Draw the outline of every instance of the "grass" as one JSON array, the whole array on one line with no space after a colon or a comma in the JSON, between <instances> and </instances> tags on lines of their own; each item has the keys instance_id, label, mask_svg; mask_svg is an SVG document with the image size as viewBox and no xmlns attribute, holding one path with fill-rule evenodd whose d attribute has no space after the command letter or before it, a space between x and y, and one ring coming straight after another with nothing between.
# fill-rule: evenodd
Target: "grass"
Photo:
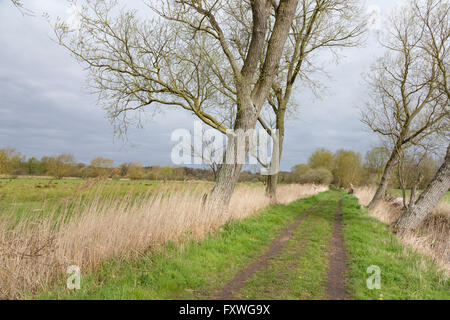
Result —
<instances>
[{"instance_id":1,"label":"grass","mask_svg":"<svg viewBox=\"0 0 450 320\"><path fill-rule=\"evenodd\" d=\"M349 266L350 270L348 274L349 284L349 289L355 299L379 299L381 294L383 299L450 299L450 284L447 278L429 258L415 251L409 246L404 244L394 235L390 231L388 226L373 217L358 204L358 200L352 196L345 195L343 199L343 212L344 234L345 243L349 257ZM377 265L381 270L381 290L369 290L366 285L366 279L371 275L366 272L370 265Z\"/></svg>"},{"instance_id":2,"label":"grass","mask_svg":"<svg viewBox=\"0 0 450 320\"><path fill-rule=\"evenodd\" d=\"M190 241L180 246L169 244L159 253L147 252L144 257L125 261L118 259L112 259L98 268L95 272L83 275L81 290L71 293L65 289L65 277L59 279L60 285L49 289L40 294L37 298L46 299L65 299L69 298L80 299L191 299L212 297L221 286L232 279L236 273L264 250L271 239L303 212L328 195L325 193L298 201L286 206L272 206L256 215L241 221L228 222L219 233L209 236L201 242Z\"/></svg>"},{"instance_id":3,"label":"grass","mask_svg":"<svg viewBox=\"0 0 450 320\"><path fill-rule=\"evenodd\" d=\"M61 203L56 205L42 204L38 212L27 210L8 210L0 215L0 253L3 261L0 270L0 297L19 298L23 296L23 292L36 292L54 281L59 275L64 274L68 265L77 265L85 272L96 271L101 264L113 258L123 261L142 255L151 250L156 251L169 243L184 243L187 239L202 240L210 233L215 232L229 220L239 220L250 216L269 205L270 201L266 196L263 185L239 184L228 208L218 208L212 204L205 207L202 203L202 195L209 190L212 184L164 183L155 186L143 195L122 190L123 182L116 182L117 192L111 192L109 181L91 185L85 181L91 193L84 194L84 189L67 198L61 199ZM326 190L325 186L299 185L284 185L279 187L279 199L283 204ZM139 183L136 189L145 188Z\"/></svg>"},{"instance_id":4,"label":"grass","mask_svg":"<svg viewBox=\"0 0 450 320\"><path fill-rule=\"evenodd\" d=\"M339 198L343 196L343 230L348 259L347 285L352 297L358 299L387 299L450 299L450 288L448 280L432 261L399 241L389 230L387 226L369 215L358 203L357 199L340 191L328 191L315 196L297 201L285 206L280 205L272 206L246 219L229 222L218 232L211 234L201 241L188 241L181 244L170 243L158 252L148 251L138 257L131 259L112 258L102 264L92 272L84 272L82 276L81 289L70 293L65 287L66 276L60 276L53 286L48 286L35 297L42 299L192 299L211 298L241 270L247 266L266 250L271 240L304 212L321 200L325 200L320 207L301 223L291 240L287 242L280 255L271 260L269 267L256 273L234 297L244 299L323 299L326 295L324 288L329 260L329 250L333 221L333 217ZM381 268L381 290L369 290L365 282L370 275L366 271L372 264Z\"/></svg>"},{"instance_id":5,"label":"grass","mask_svg":"<svg viewBox=\"0 0 450 320\"><path fill-rule=\"evenodd\" d=\"M411 232L401 239L402 241L410 245L417 250L429 256L445 270L448 276L450 273L450 260L448 259L450 252L450 203L442 199L437 205L432 212L422 223L417 230ZM387 225L393 225L403 212L402 202L397 200L386 200L380 201L379 206L370 212L371 215ZM367 205L372 198L375 192L375 187L361 187L356 189L355 196L357 196L362 205Z\"/></svg>"},{"instance_id":6,"label":"grass","mask_svg":"<svg viewBox=\"0 0 450 320\"><path fill-rule=\"evenodd\" d=\"M82 201L86 203L92 200L100 194L103 198L118 197L140 197L158 192L168 187L183 188L189 185L185 182L170 182L164 183L160 181L142 180L135 181L125 180L112 180L102 181L78 179L64 179L58 180L42 178L20 178L16 179L0 179L0 215L12 211L16 214L27 215L31 213L51 211L56 207L61 207L68 203L82 198ZM189 186L205 186L205 190L211 185L206 182L190 182Z\"/></svg>"}]
</instances>

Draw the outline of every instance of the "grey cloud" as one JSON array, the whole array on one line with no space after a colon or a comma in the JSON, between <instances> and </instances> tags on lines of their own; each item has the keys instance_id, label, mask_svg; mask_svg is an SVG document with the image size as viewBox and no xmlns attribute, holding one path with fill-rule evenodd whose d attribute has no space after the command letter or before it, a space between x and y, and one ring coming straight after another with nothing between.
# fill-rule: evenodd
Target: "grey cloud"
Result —
<instances>
[{"instance_id":1,"label":"grey cloud","mask_svg":"<svg viewBox=\"0 0 450 320\"><path fill-rule=\"evenodd\" d=\"M192 130L194 117L188 113L172 109L144 122L144 129L130 129L126 143L114 136L112 127L105 117L105 113L96 103L96 99L85 87L85 72L66 52L51 40L51 28L39 17L24 17L5 0L0 0L0 147L11 146L26 155L38 157L66 152L74 153L78 161L88 162L94 157L100 155L114 159L116 164L126 161L140 161L147 165L156 164L166 165L171 163L170 158L171 149L174 144L170 139L171 132L179 127ZM376 139L363 130L356 107L361 106L366 98L367 93L361 80L361 73L369 70L369 66L382 52L372 36L367 48L343 50L345 57L339 66L331 64L326 66L333 80L323 80L328 89L320 100L315 99L305 90L299 90L295 97L300 107L298 119L288 122L282 166L282 170L288 170L295 164L306 161L308 156L318 147L325 147L333 150L345 148L364 152L376 143ZM30 2L32 11L48 11L53 16L67 14L64 1L47 0ZM394 4L402 1L367 1L379 5L384 15ZM138 5L141 1L134 1L131 5Z\"/></svg>"}]
</instances>

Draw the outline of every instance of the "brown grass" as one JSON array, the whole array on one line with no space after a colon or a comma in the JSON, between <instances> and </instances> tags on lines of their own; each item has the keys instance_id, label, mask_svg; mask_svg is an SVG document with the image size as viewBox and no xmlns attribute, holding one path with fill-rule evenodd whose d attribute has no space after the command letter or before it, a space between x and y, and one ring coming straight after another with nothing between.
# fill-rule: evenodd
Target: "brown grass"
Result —
<instances>
[{"instance_id":1,"label":"brown grass","mask_svg":"<svg viewBox=\"0 0 450 320\"><path fill-rule=\"evenodd\" d=\"M229 219L242 219L269 205L269 201L262 187L239 185L232 198L228 211L202 206L201 195L206 189L205 184L194 187L176 185L168 186L156 193L138 198L133 197L117 198L113 197L106 200L98 194L87 206L81 200L73 202L75 207L69 211L68 207L61 213L50 212L44 217L33 217L32 215L17 222L13 214L0 217L0 298L20 298L24 292L35 292L48 285L59 275L64 273L69 265L79 265L84 272L95 269L100 263L112 257L116 257L126 259L133 255L159 249L169 241L181 241L187 238L202 239L209 233L215 231ZM282 204L323 191L328 187L309 185L287 185L279 187L279 199Z\"/></svg>"},{"instance_id":2,"label":"brown grass","mask_svg":"<svg viewBox=\"0 0 450 320\"><path fill-rule=\"evenodd\" d=\"M434 210L432 214L426 218L417 231L405 235L402 240L407 243L420 252L429 256L445 270L447 274L450 274L450 203L442 200ZM394 223L401 215L403 206L402 199L393 197L385 201L381 201L375 210L370 213L383 222L390 225ZM361 187L356 189L355 196L358 197L361 204L366 206L370 201L375 192L376 187Z\"/></svg>"}]
</instances>

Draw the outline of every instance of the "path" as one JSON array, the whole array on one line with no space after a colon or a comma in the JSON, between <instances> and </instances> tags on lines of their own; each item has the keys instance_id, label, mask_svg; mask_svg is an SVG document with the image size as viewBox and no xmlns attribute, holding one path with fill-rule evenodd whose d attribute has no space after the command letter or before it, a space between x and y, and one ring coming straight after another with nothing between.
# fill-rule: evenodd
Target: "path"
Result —
<instances>
[{"instance_id":1,"label":"path","mask_svg":"<svg viewBox=\"0 0 450 320\"><path fill-rule=\"evenodd\" d=\"M283 252L289 249L285 246L288 240L290 244L299 249L304 247L308 240L308 237L301 241L294 240L293 236L300 225L308 216L312 215L312 219L325 219L321 216L327 216L327 222L329 235L323 240L324 244L327 248L324 249L325 260L323 265L326 266L328 261L328 269L324 266L323 276L317 280L321 283L319 286L322 293L320 297L333 300L342 300L349 299L349 296L345 289L346 256L342 232L342 198L336 203L333 209L324 215L321 206L327 201L321 201L298 218L288 227L282 231L280 235L271 242L266 252L256 259L246 268L238 272L234 278L222 288L214 298L220 300L226 300L233 299L237 293L247 285L249 279L256 275L265 279L264 272L271 266L275 266L275 270L277 277L286 278L286 270L282 270L280 257L281 258ZM300 259L300 257L293 257L292 262L294 263ZM278 283L279 288L278 295L284 290ZM289 273L296 272L294 267ZM315 223L313 222L308 219L308 223ZM313 299L315 294L310 295ZM303 252L301 249L296 251Z\"/></svg>"},{"instance_id":2,"label":"path","mask_svg":"<svg viewBox=\"0 0 450 320\"><path fill-rule=\"evenodd\" d=\"M347 266L346 260L347 262L342 231L342 200L340 200L338 208L335 214L335 219L333 229L333 233L331 245L330 257L328 275L328 281L326 285L326 291L329 300L346 300L350 298L345 288L345 273Z\"/></svg>"},{"instance_id":3,"label":"path","mask_svg":"<svg viewBox=\"0 0 450 320\"><path fill-rule=\"evenodd\" d=\"M320 202L313 207L291 224L288 228L284 229L280 235L272 241L267 252L258 258L245 269L239 272L232 281L224 286L219 294L214 298L220 300L227 300L232 299L234 293L243 288L249 278L257 272L267 267L270 259L278 255L281 251L284 245L290 238L302 221L318 208L322 202Z\"/></svg>"}]
</instances>

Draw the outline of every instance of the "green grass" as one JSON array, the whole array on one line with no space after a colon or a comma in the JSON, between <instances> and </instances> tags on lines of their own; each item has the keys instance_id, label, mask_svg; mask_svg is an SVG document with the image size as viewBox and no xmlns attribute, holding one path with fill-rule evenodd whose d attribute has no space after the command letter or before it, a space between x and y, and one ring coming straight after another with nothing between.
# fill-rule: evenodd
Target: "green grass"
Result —
<instances>
[{"instance_id":1,"label":"green grass","mask_svg":"<svg viewBox=\"0 0 450 320\"><path fill-rule=\"evenodd\" d=\"M312 197L294 202L286 206L272 206L249 218L228 223L218 232L199 242L191 241L180 244L171 243L158 252L150 252L132 259L111 259L92 272L82 272L81 290L70 292L65 288L66 275L61 276L52 287L46 288L36 296L25 294L27 298L55 299L212 299L225 284L230 282L238 272L267 250L271 240L303 213L322 200L320 207L301 223L291 239L285 245L280 255L273 258L267 267L252 276L241 291L235 294L235 298L248 299L321 299L327 297L324 289L328 268L330 242L334 215L339 200L342 196L344 235L349 267L346 276L348 291L354 299L379 299L382 293L384 299L450 299L450 283L432 261L403 244L392 234L387 226L369 215L358 203L356 198L341 191L329 191ZM381 289L368 290L366 281L370 275L366 271L371 264L381 268Z\"/></svg>"},{"instance_id":2,"label":"green grass","mask_svg":"<svg viewBox=\"0 0 450 320\"><path fill-rule=\"evenodd\" d=\"M344 239L349 258L349 264L348 283L350 291L355 299L379 299L382 294L384 299L450 299L450 284L448 280L427 257L415 252L409 247L403 244L392 234L387 226L369 215L367 211L361 207L353 196L345 195L343 201ZM381 270L381 289L368 290L365 280L371 275L365 272L370 265L378 266Z\"/></svg>"},{"instance_id":3,"label":"green grass","mask_svg":"<svg viewBox=\"0 0 450 320\"><path fill-rule=\"evenodd\" d=\"M78 204L87 206L95 198L105 199L126 197L137 198L141 198L145 195L150 195L154 192L161 192L161 188L170 188L174 191L181 190L188 185L186 182L168 182L163 185L161 181L141 180L136 181L126 180L90 181L79 179L63 179L59 180L40 178L20 178L16 179L0 179L0 215L5 214L13 215L19 219L25 216L32 215L45 216L51 213L58 213L71 208ZM196 182L188 184L200 186L199 190L207 190L211 185L206 182Z\"/></svg>"},{"instance_id":4,"label":"green grass","mask_svg":"<svg viewBox=\"0 0 450 320\"><path fill-rule=\"evenodd\" d=\"M221 232L211 235L201 242L190 241L181 245L170 244L159 253L148 252L144 257L124 261L116 259L110 260L93 273L83 274L81 290L70 294L65 287L65 277L59 279L55 287L49 288L40 294L37 298L50 299L182 299L212 298L222 286L233 278L235 274L263 252L271 240L275 237L296 218L330 193L324 193L319 195L298 201L286 206L272 206L256 215L244 220L231 222L224 226Z\"/></svg>"}]
</instances>

